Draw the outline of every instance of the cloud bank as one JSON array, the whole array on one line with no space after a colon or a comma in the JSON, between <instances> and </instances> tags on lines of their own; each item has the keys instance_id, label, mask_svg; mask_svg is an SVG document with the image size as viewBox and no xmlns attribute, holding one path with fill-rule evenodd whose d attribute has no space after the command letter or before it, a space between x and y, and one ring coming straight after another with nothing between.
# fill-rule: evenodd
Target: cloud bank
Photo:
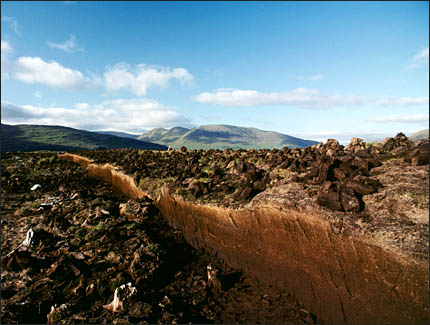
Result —
<instances>
[{"instance_id":1,"label":"cloud bank","mask_svg":"<svg viewBox=\"0 0 430 325\"><path fill-rule=\"evenodd\" d=\"M28 124L51 125L61 125L80 129L96 131L97 130L109 130L127 132L139 134L147 130L158 127L170 128L176 126L192 127L191 123L188 119L173 108L166 107L153 100L147 99L136 98L132 99L120 99L105 101L101 104L93 105L86 103L78 103L71 107L66 108L62 107L47 107L28 105L17 105L9 102L1 101L2 118L2 122L6 124Z\"/></svg>"},{"instance_id":2,"label":"cloud bank","mask_svg":"<svg viewBox=\"0 0 430 325\"><path fill-rule=\"evenodd\" d=\"M348 105L363 105L374 104L384 106L401 106L424 105L429 103L429 97L415 98L406 97L402 98L371 98L355 96L330 95L321 93L318 89L297 88L289 92L273 93L263 93L253 90L225 89L219 89L213 92L208 92L202 93L194 97L193 100L202 103L212 104L222 106L248 107L255 106L263 106L282 105L299 107L304 108L331 108Z\"/></svg>"}]
</instances>

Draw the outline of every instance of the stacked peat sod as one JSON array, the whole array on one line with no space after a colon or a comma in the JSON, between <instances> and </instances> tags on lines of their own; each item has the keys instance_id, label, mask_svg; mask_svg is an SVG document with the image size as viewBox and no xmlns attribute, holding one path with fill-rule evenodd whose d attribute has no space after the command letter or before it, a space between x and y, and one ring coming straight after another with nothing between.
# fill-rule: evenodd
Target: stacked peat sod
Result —
<instances>
[{"instance_id":1,"label":"stacked peat sod","mask_svg":"<svg viewBox=\"0 0 430 325\"><path fill-rule=\"evenodd\" d=\"M387 138L381 143L367 144L356 137L345 147L332 138L325 143L305 148L294 148L251 150L188 150L184 147L176 151L163 152L129 149L77 152L94 160L98 164L111 163L120 167L126 174L133 175L137 183L147 192L152 192L145 184L145 180L154 186L154 180L160 180L154 187L158 189L160 184L167 184L171 191L191 201L203 203L214 203L231 207L239 207L250 201L259 193L270 187L276 186L279 182L294 181L318 186L317 197L318 204L335 211L358 212L364 209L362 197L376 192L382 185L368 176L372 168L379 166L387 160L401 159L414 166L429 164L429 141L412 142L401 132L393 138Z\"/></svg>"}]
</instances>

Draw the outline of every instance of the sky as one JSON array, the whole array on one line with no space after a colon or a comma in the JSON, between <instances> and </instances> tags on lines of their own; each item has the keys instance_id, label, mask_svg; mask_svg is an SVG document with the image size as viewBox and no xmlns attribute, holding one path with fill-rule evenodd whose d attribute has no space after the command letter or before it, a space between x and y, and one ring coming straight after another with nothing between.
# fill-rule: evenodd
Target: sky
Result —
<instances>
[{"instance_id":1,"label":"sky","mask_svg":"<svg viewBox=\"0 0 430 325\"><path fill-rule=\"evenodd\" d=\"M223 124L257 128L320 141L335 138L344 143L355 137L367 139L395 136L399 131L408 134L427 128L429 123L429 1L388 2L184 2L46 1L1 1L1 122L7 124L61 125L90 131L109 130L140 134L157 127L169 128L179 126L190 128L201 125Z\"/></svg>"}]
</instances>

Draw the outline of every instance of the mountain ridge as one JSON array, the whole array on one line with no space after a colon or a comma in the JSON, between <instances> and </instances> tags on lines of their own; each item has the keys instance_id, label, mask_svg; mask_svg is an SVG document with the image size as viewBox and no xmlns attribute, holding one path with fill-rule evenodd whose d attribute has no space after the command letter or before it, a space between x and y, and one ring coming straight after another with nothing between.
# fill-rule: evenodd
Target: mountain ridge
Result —
<instances>
[{"instance_id":1,"label":"mountain ridge","mask_svg":"<svg viewBox=\"0 0 430 325\"><path fill-rule=\"evenodd\" d=\"M224 149L228 148L237 149L268 149L288 147L306 147L319 142L299 138L272 131L266 131L251 127L243 127L231 125L217 124L213 125L206 125L200 126L190 129L180 127L176 127L169 130L161 128L151 130L138 137L139 140L144 140L169 146L175 149L185 146L189 149Z\"/></svg>"}]
</instances>

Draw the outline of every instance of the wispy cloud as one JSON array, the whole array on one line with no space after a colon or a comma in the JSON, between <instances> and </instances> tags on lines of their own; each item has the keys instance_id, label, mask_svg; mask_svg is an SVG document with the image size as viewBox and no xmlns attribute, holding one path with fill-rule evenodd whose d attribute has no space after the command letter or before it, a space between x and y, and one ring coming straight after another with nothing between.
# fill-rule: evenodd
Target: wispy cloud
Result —
<instances>
[{"instance_id":1,"label":"wispy cloud","mask_svg":"<svg viewBox=\"0 0 430 325\"><path fill-rule=\"evenodd\" d=\"M42 97L41 93L38 91L34 93L33 92L34 97L38 98L36 99L41 99Z\"/></svg>"},{"instance_id":2,"label":"wispy cloud","mask_svg":"<svg viewBox=\"0 0 430 325\"><path fill-rule=\"evenodd\" d=\"M321 80L325 77L324 76L323 74L317 74L309 76L305 76L299 75L297 78L298 80L303 81L314 81Z\"/></svg>"},{"instance_id":3,"label":"wispy cloud","mask_svg":"<svg viewBox=\"0 0 430 325\"><path fill-rule=\"evenodd\" d=\"M213 92L207 92L199 94L193 98L194 101L222 106L241 107L282 105L313 109L326 108L330 108L348 105L352 106L357 105L366 105L370 104L388 106L401 106L424 105L429 103L429 97L415 98L375 98L355 96L345 96L337 94L333 95L320 93L319 89L297 88L291 91L279 93L263 93L253 90L225 89L218 89Z\"/></svg>"},{"instance_id":4,"label":"wispy cloud","mask_svg":"<svg viewBox=\"0 0 430 325\"><path fill-rule=\"evenodd\" d=\"M85 90L90 88L95 85L96 81L86 77L79 71L67 68L55 61L47 62L38 57L20 57L15 61L16 69L14 73L14 78L26 83L38 83L45 84L49 86L61 88L67 90Z\"/></svg>"},{"instance_id":5,"label":"wispy cloud","mask_svg":"<svg viewBox=\"0 0 430 325\"><path fill-rule=\"evenodd\" d=\"M13 70L11 61L10 60L10 56L13 52L13 48L12 47L7 41L1 40L1 79L4 80L9 79L11 71Z\"/></svg>"},{"instance_id":6,"label":"wispy cloud","mask_svg":"<svg viewBox=\"0 0 430 325\"><path fill-rule=\"evenodd\" d=\"M409 60L409 64L407 66L408 69L413 69L421 67L429 63L429 47L427 47L416 54Z\"/></svg>"},{"instance_id":7,"label":"wispy cloud","mask_svg":"<svg viewBox=\"0 0 430 325\"><path fill-rule=\"evenodd\" d=\"M156 127L161 127L168 128L176 126L193 127L188 119L173 108L166 107L153 100L149 99L133 98L135 99L119 99L108 101L95 105L91 105L84 102L77 103L72 107L47 107L28 105L17 105L9 102L1 101L2 118L2 122L8 124L19 124L17 123L48 125L62 125L80 129L91 130L110 130L135 133L139 134Z\"/></svg>"},{"instance_id":8,"label":"wispy cloud","mask_svg":"<svg viewBox=\"0 0 430 325\"><path fill-rule=\"evenodd\" d=\"M13 17L6 16L2 16L1 19L2 22L5 22L9 24L9 25L13 30L19 37L22 37L22 35L19 29L18 21Z\"/></svg>"},{"instance_id":9,"label":"wispy cloud","mask_svg":"<svg viewBox=\"0 0 430 325\"><path fill-rule=\"evenodd\" d=\"M429 114L410 114L406 115L395 115L385 116L367 119L369 121L381 123L417 123L428 124L429 120Z\"/></svg>"},{"instance_id":10,"label":"wispy cloud","mask_svg":"<svg viewBox=\"0 0 430 325\"><path fill-rule=\"evenodd\" d=\"M62 50L69 53L79 51L83 51L83 48L78 47L76 39L76 36L72 34L69 39L62 43L56 43L49 41L46 43L52 48Z\"/></svg>"},{"instance_id":11,"label":"wispy cloud","mask_svg":"<svg viewBox=\"0 0 430 325\"><path fill-rule=\"evenodd\" d=\"M186 69L179 67L172 70L168 67L163 67L141 64L139 64L132 70L129 64L121 63L107 68L104 74L105 85L108 91L115 91L124 88L139 96L146 95L148 88L156 86L164 88L168 86L170 79L176 79L183 85L192 83L194 78Z\"/></svg>"}]
</instances>

